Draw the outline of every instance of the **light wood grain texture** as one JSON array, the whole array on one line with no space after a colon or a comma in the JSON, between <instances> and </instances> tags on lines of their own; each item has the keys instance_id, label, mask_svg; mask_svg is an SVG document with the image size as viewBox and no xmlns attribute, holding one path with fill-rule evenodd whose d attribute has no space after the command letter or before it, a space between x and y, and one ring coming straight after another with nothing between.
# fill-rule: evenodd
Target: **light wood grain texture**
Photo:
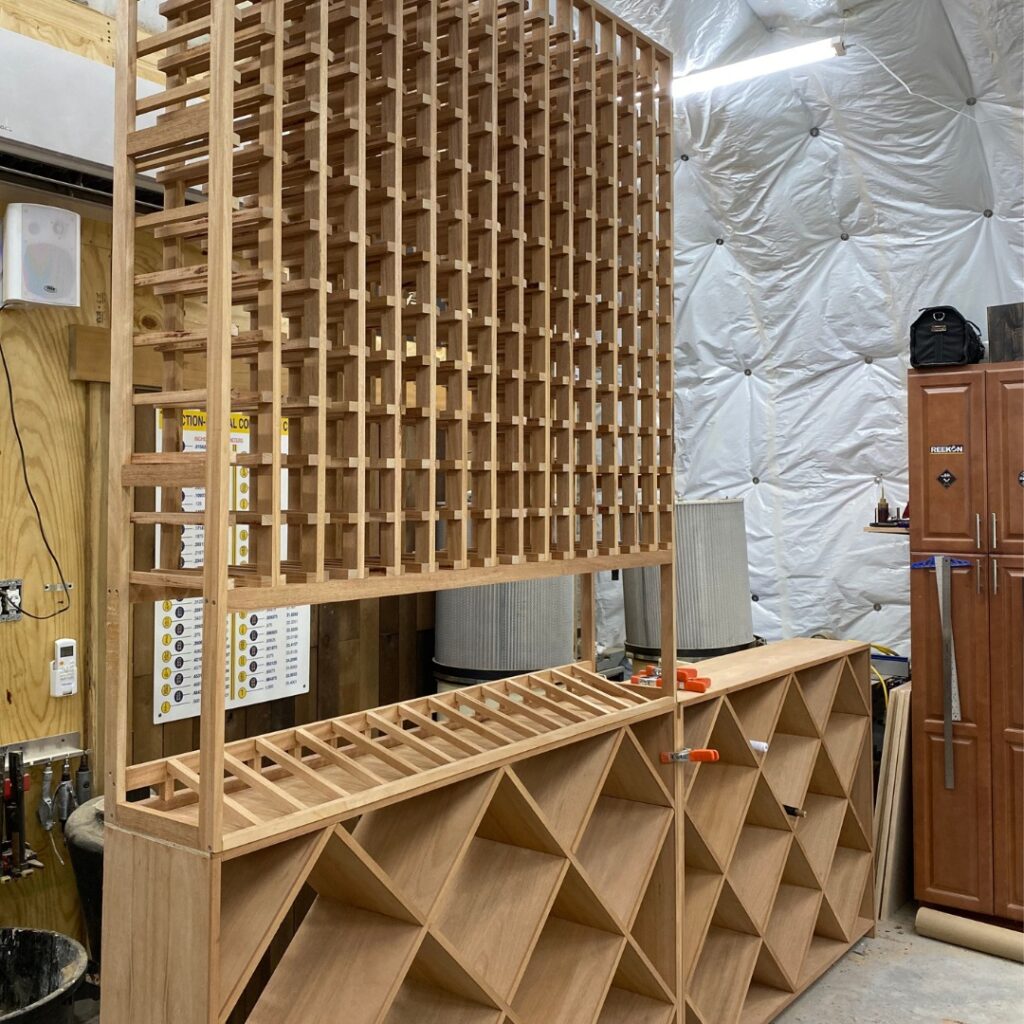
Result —
<instances>
[{"instance_id":1,"label":"light wood grain texture","mask_svg":"<svg viewBox=\"0 0 1024 1024\"><path fill-rule=\"evenodd\" d=\"M129 833L111 824L105 831L104 862L104 998L101 1012L103 1024L145 1020L148 1024L175 1024L182 1021L211 1022L218 1018L218 969L215 941L219 928L219 867L207 856Z\"/></svg>"},{"instance_id":2,"label":"light wood grain texture","mask_svg":"<svg viewBox=\"0 0 1024 1024\"><path fill-rule=\"evenodd\" d=\"M0 0L0 28L8 29L109 66L115 67L115 19L70 0L40 0L31 6L31 13L17 0ZM164 82L164 76L157 68L155 59L140 61L139 77L158 83Z\"/></svg>"}]
</instances>

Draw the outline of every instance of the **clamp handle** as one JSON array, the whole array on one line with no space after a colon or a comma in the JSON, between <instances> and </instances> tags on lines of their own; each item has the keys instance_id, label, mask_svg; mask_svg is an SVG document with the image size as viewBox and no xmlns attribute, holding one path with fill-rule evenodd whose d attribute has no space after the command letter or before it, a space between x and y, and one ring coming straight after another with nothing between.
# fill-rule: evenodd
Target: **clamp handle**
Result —
<instances>
[{"instance_id":1,"label":"clamp handle","mask_svg":"<svg viewBox=\"0 0 1024 1024\"><path fill-rule=\"evenodd\" d=\"M681 751L661 752L660 757L661 764L669 764L683 762L716 762L720 760L719 751L714 749L700 748L696 749L685 749Z\"/></svg>"},{"instance_id":2,"label":"clamp handle","mask_svg":"<svg viewBox=\"0 0 1024 1024\"><path fill-rule=\"evenodd\" d=\"M11 779L8 777L3 779L3 799L10 800L13 794L13 784ZM22 777L22 786L23 792L29 792L31 787L31 776L26 772Z\"/></svg>"}]
</instances>

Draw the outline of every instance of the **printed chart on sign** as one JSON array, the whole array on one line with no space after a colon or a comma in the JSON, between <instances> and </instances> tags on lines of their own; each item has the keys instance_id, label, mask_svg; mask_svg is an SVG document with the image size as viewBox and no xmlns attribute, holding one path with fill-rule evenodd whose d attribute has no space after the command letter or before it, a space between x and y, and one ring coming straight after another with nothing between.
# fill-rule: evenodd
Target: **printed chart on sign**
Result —
<instances>
[{"instance_id":1,"label":"printed chart on sign","mask_svg":"<svg viewBox=\"0 0 1024 1024\"><path fill-rule=\"evenodd\" d=\"M309 692L310 611L308 606L280 608L228 615L226 705L229 709ZM157 602L154 617L154 687L153 720L156 725L200 715L203 611L201 598ZM206 413L200 410L185 410L182 414L182 450L204 452L206 444ZM203 561L204 529L197 524L182 528L181 565L186 568L197 567ZM231 467L231 509L241 511L249 509L248 468ZM232 445L237 452L249 451L249 416L235 413L231 418ZM243 524L232 528L230 541L237 563L248 560L248 529ZM204 488L193 487L182 489L182 511L203 511ZM282 452L287 452L287 419L282 424ZM157 438L162 436L161 411L157 411ZM286 545L286 526L282 526L282 546ZM282 479L282 493L287 494L286 479ZM155 542L159 551L159 526Z\"/></svg>"}]
</instances>

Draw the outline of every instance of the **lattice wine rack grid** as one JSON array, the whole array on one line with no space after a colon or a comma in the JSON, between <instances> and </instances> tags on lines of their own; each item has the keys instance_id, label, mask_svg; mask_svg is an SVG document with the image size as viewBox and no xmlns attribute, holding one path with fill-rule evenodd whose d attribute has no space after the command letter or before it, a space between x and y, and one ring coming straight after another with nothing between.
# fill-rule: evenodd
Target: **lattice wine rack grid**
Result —
<instances>
[{"instance_id":1,"label":"lattice wine rack grid","mask_svg":"<svg viewBox=\"0 0 1024 1024\"><path fill-rule=\"evenodd\" d=\"M203 598L201 738L206 809L200 813L199 846L216 851L223 841L224 651L227 614L554 575L582 576L583 659L593 652L593 571L652 564L671 576L673 518L671 56L617 18L585 0L163 0L166 31L139 39L136 0L121 0L118 28L110 458L107 664L111 814L145 829L144 812L125 803L133 629L157 600ZM162 387L136 388L133 356L143 351L163 359ZM135 96L138 58L155 58L167 81L162 92ZM137 214L134 187L140 173L163 187L163 210ZM162 242L161 266L137 265L134 240L141 229ZM206 415L206 451L184 450L183 426L198 412ZM249 447L233 449L230 414L248 416ZM187 545L200 564L183 564L184 530L202 530L202 544ZM663 647L673 652L669 613Z\"/></svg>"},{"instance_id":2,"label":"lattice wine rack grid","mask_svg":"<svg viewBox=\"0 0 1024 1024\"><path fill-rule=\"evenodd\" d=\"M641 563L663 558L672 541L672 266L670 54L600 8L579 0L340 0L336 2L165 0L166 32L126 43L118 102L121 143L113 417L126 530L161 532L154 565L131 568L135 593L209 594L211 565L224 567L226 588L261 592L230 597L235 607L340 599L336 583L526 565L628 556ZM138 100L126 91L139 57L158 54L167 89ZM135 216L126 184L138 173L153 175L164 191L164 210ZM197 524L226 540L206 543L206 567L181 568L181 532ZM143 392L132 389L132 352L162 353L163 387ZM209 413L207 452L181 451L181 415L197 408ZM164 244L162 267L134 267L133 230L150 230ZM231 410L250 416L251 450L233 454L226 426ZM162 409L162 431L132 432L132 412ZM206 512L181 511L181 487L206 486ZM230 510L225 490L230 470L244 470L246 496ZM229 526L246 528L246 545L226 545ZM281 452L281 417L289 421L287 453ZM135 4L124 0L122 12L134 27Z\"/></svg>"},{"instance_id":3,"label":"lattice wine rack grid","mask_svg":"<svg viewBox=\"0 0 1024 1024\"><path fill-rule=\"evenodd\" d=\"M730 690L729 674L757 668L757 685L734 689L718 698L691 700L692 694L682 694L682 726L688 747L712 747L721 753L719 762L684 766L684 783L677 799L685 808L685 907L683 961L688 1024L768 1021L873 927L872 771L867 649L860 645L805 640L772 645L759 666L756 657L711 659L700 666L723 689ZM793 654L829 653L836 652L830 660L794 658ZM763 754L752 743L768 745Z\"/></svg>"}]
</instances>

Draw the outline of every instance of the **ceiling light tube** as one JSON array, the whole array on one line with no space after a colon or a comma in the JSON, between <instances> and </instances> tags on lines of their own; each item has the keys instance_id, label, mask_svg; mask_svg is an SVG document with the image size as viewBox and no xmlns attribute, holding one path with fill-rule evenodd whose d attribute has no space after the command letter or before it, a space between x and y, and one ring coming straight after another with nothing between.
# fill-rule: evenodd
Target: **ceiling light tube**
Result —
<instances>
[{"instance_id":1,"label":"ceiling light tube","mask_svg":"<svg viewBox=\"0 0 1024 1024\"><path fill-rule=\"evenodd\" d=\"M845 48L840 38L831 38L800 45L724 66L673 78L672 95L677 98L699 92L707 91L717 87L749 80L777 72L802 66L845 54Z\"/></svg>"}]
</instances>

